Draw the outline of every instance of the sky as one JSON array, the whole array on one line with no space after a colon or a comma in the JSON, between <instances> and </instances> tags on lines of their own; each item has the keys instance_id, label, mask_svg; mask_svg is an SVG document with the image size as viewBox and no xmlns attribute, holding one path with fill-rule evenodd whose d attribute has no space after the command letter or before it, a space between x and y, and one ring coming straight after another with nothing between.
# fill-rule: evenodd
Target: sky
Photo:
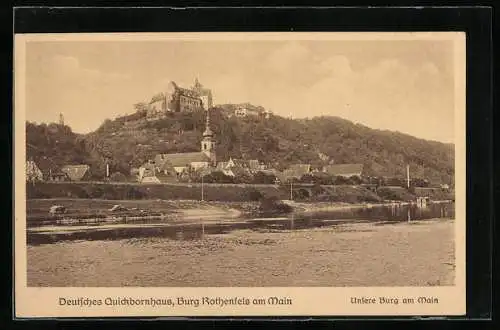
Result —
<instances>
[{"instance_id":1,"label":"sky","mask_svg":"<svg viewBox=\"0 0 500 330\"><path fill-rule=\"evenodd\" d=\"M62 112L66 122L75 132L86 133L94 130L106 119L134 112L133 104L149 101L153 95L165 90L171 80L183 87L191 87L196 77L206 87L212 89L215 104L247 102L264 107L281 116L300 118L328 115L337 116L374 128L398 131L429 140L454 142L454 65L453 42L448 40L183 40L169 40L159 41L29 41L26 46L26 119L38 123L56 122Z\"/></svg>"}]
</instances>

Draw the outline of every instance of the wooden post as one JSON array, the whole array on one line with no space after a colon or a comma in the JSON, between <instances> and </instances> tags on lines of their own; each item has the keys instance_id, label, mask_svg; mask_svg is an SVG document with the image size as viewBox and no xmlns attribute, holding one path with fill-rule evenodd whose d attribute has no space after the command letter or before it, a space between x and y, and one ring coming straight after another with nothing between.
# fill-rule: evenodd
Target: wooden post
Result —
<instances>
[{"instance_id":1,"label":"wooden post","mask_svg":"<svg viewBox=\"0 0 500 330\"><path fill-rule=\"evenodd\" d=\"M409 165L407 165L407 187L409 190L410 186L410 174Z\"/></svg>"},{"instance_id":2,"label":"wooden post","mask_svg":"<svg viewBox=\"0 0 500 330\"><path fill-rule=\"evenodd\" d=\"M204 201L204 184L203 177L204 177L202 173L201 182L201 201Z\"/></svg>"}]
</instances>

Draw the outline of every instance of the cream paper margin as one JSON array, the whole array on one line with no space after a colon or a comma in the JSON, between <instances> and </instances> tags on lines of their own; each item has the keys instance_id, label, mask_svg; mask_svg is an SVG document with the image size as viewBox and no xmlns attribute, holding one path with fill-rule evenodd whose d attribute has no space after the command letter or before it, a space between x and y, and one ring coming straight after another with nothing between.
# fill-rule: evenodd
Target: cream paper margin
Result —
<instances>
[{"instance_id":1,"label":"cream paper margin","mask_svg":"<svg viewBox=\"0 0 500 330\"><path fill-rule=\"evenodd\" d=\"M203 316L278 316L307 315L314 316L329 315L333 316L418 315L464 315L466 310L465 261L465 236L466 230L465 195L466 155L465 132L466 117L465 98L465 59L466 49L464 32L359 32L355 33L321 32L304 33L282 32L278 33L126 33L80 34L18 34L14 36L14 133L15 151L14 166L15 190L14 249L15 289L14 293L15 317L21 318L42 317L62 317ZM187 40L416 40L452 40L454 45L455 95L455 164L456 208L455 231L456 274L455 285L446 287L250 287L200 288L184 287L162 288L139 288L135 287L117 288L91 288L27 287L26 211L25 160L25 67L26 43L30 41L77 41L106 41ZM200 297L246 297L250 299L275 296L292 298L293 305L271 305L227 306L223 308L215 306L186 307L112 306L77 307L58 306L59 297L73 298L86 297L94 299L129 297L135 298ZM435 297L440 300L437 304L372 304L350 304L351 296L362 297L412 297Z\"/></svg>"}]
</instances>

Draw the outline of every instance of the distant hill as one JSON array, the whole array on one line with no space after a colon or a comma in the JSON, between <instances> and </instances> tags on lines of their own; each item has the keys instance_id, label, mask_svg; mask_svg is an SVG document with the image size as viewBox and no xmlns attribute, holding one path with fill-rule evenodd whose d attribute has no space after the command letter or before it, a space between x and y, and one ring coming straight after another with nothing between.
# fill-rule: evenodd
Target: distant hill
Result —
<instances>
[{"instance_id":1,"label":"distant hill","mask_svg":"<svg viewBox=\"0 0 500 330\"><path fill-rule=\"evenodd\" d=\"M88 162L90 157L85 144L85 139L83 135L74 134L70 127L52 123L50 124L42 124L38 125L34 123L26 122L26 155L28 160L33 159L44 173L51 169L57 169L66 164L79 164Z\"/></svg>"},{"instance_id":2,"label":"distant hill","mask_svg":"<svg viewBox=\"0 0 500 330\"><path fill-rule=\"evenodd\" d=\"M377 130L336 117L325 116L308 119L289 119L277 116L266 119L253 117L243 118L227 117L237 105L226 104L217 106L211 110L212 128L216 135L217 143L217 159L226 161L229 157L261 160L278 168L282 169L293 163L308 163L319 166L329 163L364 163L367 175L405 177L406 163L410 164L412 177L426 178L434 183L453 183L454 169L454 145L420 139L397 132ZM85 162L94 166L93 174L98 175L104 174L104 160L109 158L112 171L128 173L131 167L137 167L158 153L199 151L206 116L204 112L168 114L167 118L152 122L145 121L145 112L140 111L131 115L106 121L94 132L84 135L73 134L69 128L52 132L47 125L27 124L28 142L33 144L46 155L52 157L56 163L69 162ZM31 149L27 152L39 158L40 152ZM54 143L58 139L65 142Z\"/></svg>"}]
</instances>

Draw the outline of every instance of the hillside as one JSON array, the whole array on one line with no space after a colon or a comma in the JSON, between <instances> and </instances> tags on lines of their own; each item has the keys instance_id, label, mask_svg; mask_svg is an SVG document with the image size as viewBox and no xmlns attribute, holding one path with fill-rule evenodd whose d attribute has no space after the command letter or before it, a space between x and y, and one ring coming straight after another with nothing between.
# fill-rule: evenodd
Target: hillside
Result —
<instances>
[{"instance_id":1,"label":"hillside","mask_svg":"<svg viewBox=\"0 0 500 330\"><path fill-rule=\"evenodd\" d=\"M453 145L419 139L402 133L372 129L337 117L320 117L294 120L276 116L266 119L253 117L243 118L228 117L235 105L221 105L214 108L211 113L212 128L216 135L217 143L217 159L226 161L229 157L251 159L258 159L281 169L293 163L309 163L319 166L329 162L336 163L363 163L368 175L404 177L406 163L410 164L413 177L426 178L435 183L451 183L454 175L454 149ZM109 159L112 170L127 173L131 167L139 166L157 153L198 151L205 121L204 112L170 114L167 118L153 122L146 122L144 112L139 112L128 116L106 121L94 132L81 136L71 133L68 127L65 143L55 146L52 134L48 129L41 133L41 127L31 124L27 125L28 140L53 158L57 162L69 161L74 162L85 161L95 167L94 174L99 175L104 173L103 159ZM44 134L50 138L39 139ZM28 148L28 154L33 153L32 148Z\"/></svg>"},{"instance_id":2,"label":"hillside","mask_svg":"<svg viewBox=\"0 0 500 330\"><path fill-rule=\"evenodd\" d=\"M61 166L67 164L79 164L89 162L90 158L85 142L85 136L73 133L70 127L56 124L42 124L38 125L34 123L26 122L26 155L28 160L33 159L42 171L46 172L50 169L56 169Z\"/></svg>"}]
</instances>

